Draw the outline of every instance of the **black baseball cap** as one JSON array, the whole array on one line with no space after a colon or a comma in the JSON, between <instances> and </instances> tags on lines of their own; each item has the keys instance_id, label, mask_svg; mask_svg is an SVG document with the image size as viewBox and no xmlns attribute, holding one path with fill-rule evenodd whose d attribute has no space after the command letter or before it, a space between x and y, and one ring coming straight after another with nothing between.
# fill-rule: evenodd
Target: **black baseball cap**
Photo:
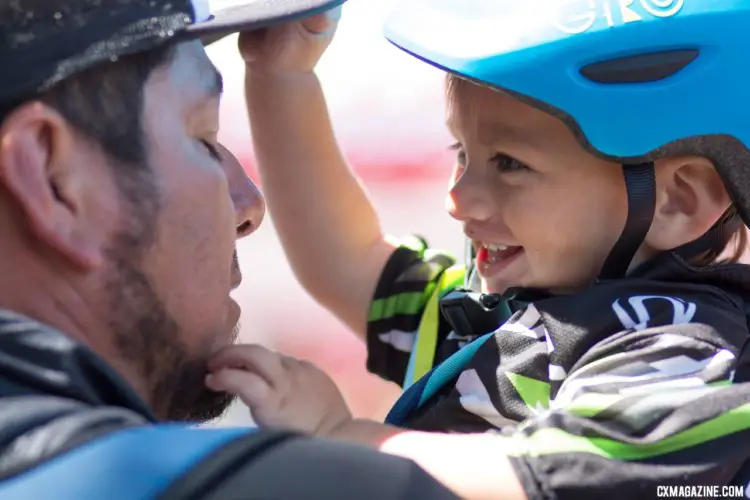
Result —
<instances>
[{"instance_id":1,"label":"black baseball cap","mask_svg":"<svg viewBox=\"0 0 750 500\"><path fill-rule=\"evenodd\" d=\"M121 56L152 50L166 43L197 38L207 45L233 33L258 29L318 14L343 4L347 0L0 0L0 106L32 97L74 74L104 62L117 60Z\"/></svg>"}]
</instances>

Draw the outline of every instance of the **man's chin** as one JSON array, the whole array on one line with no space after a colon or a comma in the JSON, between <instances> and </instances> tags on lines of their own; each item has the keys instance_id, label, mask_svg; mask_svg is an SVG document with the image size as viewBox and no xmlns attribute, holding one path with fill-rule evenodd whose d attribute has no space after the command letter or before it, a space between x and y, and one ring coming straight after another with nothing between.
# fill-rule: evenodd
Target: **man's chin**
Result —
<instances>
[{"instance_id":1,"label":"man's chin","mask_svg":"<svg viewBox=\"0 0 750 500\"><path fill-rule=\"evenodd\" d=\"M173 369L165 372L163 377L155 387L152 393L152 404L159 420L202 423L217 419L223 415L234 401L235 397L229 394L210 390L205 384L205 378L208 373L207 366L208 359L194 359L190 361L183 357L181 362L176 362Z\"/></svg>"},{"instance_id":2,"label":"man's chin","mask_svg":"<svg viewBox=\"0 0 750 500\"><path fill-rule=\"evenodd\" d=\"M208 359L198 362L190 363L191 369L187 368L187 363L183 365L185 369L179 384L181 396L175 396L173 400L175 404L170 412L170 420L207 423L223 416L234 401L236 397L227 393L216 392L212 391L205 386L205 377L208 372L205 368ZM238 321L231 330L229 337L213 350L218 351L238 343L241 326Z\"/></svg>"},{"instance_id":3,"label":"man's chin","mask_svg":"<svg viewBox=\"0 0 750 500\"><path fill-rule=\"evenodd\" d=\"M193 414L189 416L186 420L203 424L211 422L224 416L236 398L235 396L227 393L220 393L212 392L209 398L204 401L195 408Z\"/></svg>"},{"instance_id":4,"label":"man's chin","mask_svg":"<svg viewBox=\"0 0 750 500\"><path fill-rule=\"evenodd\" d=\"M233 345L237 343L241 330L241 326L240 322L237 322L232 329L232 336L229 345Z\"/></svg>"},{"instance_id":5,"label":"man's chin","mask_svg":"<svg viewBox=\"0 0 750 500\"><path fill-rule=\"evenodd\" d=\"M194 399L190 407L173 407L167 421L180 422L187 422L203 424L211 422L220 418L225 414L237 397L228 393L220 393L211 391L207 389L201 395Z\"/></svg>"},{"instance_id":6,"label":"man's chin","mask_svg":"<svg viewBox=\"0 0 750 500\"><path fill-rule=\"evenodd\" d=\"M211 391L206 388L206 392L199 397L192 410L186 408L187 418L183 419L195 422L206 423L216 420L224 416L228 409L236 399L236 396L226 393L222 393ZM231 332L231 337L226 347L234 345L238 342L241 329L241 325L237 321Z\"/></svg>"}]
</instances>

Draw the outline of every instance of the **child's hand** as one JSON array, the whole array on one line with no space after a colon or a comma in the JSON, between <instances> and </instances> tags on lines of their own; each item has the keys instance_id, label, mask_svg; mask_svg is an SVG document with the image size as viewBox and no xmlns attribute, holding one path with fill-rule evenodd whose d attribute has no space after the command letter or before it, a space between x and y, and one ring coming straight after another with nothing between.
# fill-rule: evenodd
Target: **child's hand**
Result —
<instances>
[{"instance_id":1,"label":"child's hand","mask_svg":"<svg viewBox=\"0 0 750 500\"><path fill-rule=\"evenodd\" d=\"M242 33L239 38L239 46L240 52L250 71L271 74L308 73L312 71L333 38L341 12L340 6L326 13L286 24L255 31Z\"/></svg>"},{"instance_id":2,"label":"child's hand","mask_svg":"<svg viewBox=\"0 0 750 500\"><path fill-rule=\"evenodd\" d=\"M237 345L225 349L213 357L209 364L210 373L205 384L211 389L237 395L251 410L253 418L260 427L284 427L320 435L330 435L331 431L352 419L349 409L336 385L330 377L311 363L278 354L258 345Z\"/></svg>"}]
</instances>

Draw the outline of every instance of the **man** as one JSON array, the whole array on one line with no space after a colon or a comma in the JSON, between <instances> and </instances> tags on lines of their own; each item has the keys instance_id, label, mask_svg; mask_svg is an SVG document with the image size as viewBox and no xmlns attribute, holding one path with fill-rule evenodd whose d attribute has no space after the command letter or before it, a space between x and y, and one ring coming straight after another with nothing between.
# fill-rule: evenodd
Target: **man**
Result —
<instances>
[{"instance_id":1,"label":"man","mask_svg":"<svg viewBox=\"0 0 750 500\"><path fill-rule=\"evenodd\" d=\"M232 156L216 143L221 79L201 46L230 32L320 12L342 0L258 1L232 11L232 18L211 15L202 1L81 0L65 3L42 0L0 0L0 201L0 448L0 498L110 499L115 498L456 498L410 462L356 447L318 441L284 432L196 429L183 424L159 425L160 421L202 422L221 415L231 398L205 388L208 357L235 341L239 309L228 293L241 282L235 250L235 239L251 233L263 219L263 201Z\"/></svg>"}]
</instances>

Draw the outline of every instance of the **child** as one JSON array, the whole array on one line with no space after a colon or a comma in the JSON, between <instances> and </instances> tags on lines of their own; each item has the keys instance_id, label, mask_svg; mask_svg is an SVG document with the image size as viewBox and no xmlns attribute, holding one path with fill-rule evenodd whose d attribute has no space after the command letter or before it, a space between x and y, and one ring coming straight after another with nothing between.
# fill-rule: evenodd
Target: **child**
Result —
<instances>
[{"instance_id":1,"label":"child","mask_svg":"<svg viewBox=\"0 0 750 500\"><path fill-rule=\"evenodd\" d=\"M744 224L750 220L750 185L743 169L750 159L742 44L749 42L750 4L697 0L676 9L630 5L629 17L614 21L595 12L545 21L515 0L410 0L395 13L388 27L390 41L422 60L448 71L447 124L456 140L457 162L448 198L450 214L460 221L477 254L475 263L484 297L452 293L465 278L449 256L428 251L424 244L399 244L383 236L374 210L336 145L313 66L331 38L299 23L240 40L247 65L247 98L256 150L269 209L295 273L308 291L367 341L369 370L410 388L388 417L389 426L352 419L331 381L312 367L258 348L229 350L216 358L209 386L241 395L261 425L280 425L376 446L412 458L464 498L654 498L664 485L745 485L750 477L743 464L750 454L750 391L745 346L750 336L747 317L750 268L737 263L739 253L720 259L736 239L744 243ZM486 317L502 305L499 294L511 308L512 318L488 331ZM444 299L442 320L432 304Z\"/></svg>"}]
</instances>

